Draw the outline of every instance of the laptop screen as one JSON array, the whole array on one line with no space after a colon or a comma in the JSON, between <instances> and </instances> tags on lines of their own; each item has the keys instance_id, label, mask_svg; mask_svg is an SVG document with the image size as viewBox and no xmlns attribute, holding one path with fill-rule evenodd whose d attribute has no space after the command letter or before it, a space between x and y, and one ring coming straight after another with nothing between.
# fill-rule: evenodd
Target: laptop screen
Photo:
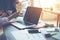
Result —
<instances>
[{"instance_id":1,"label":"laptop screen","mask_svg":"<svg viewBox=\"0 0 60 40\"><path fill-rule=\"evenodd\" d=\"M37 24L40 17L40 16L42 9L43 8L31 7L27 7L27 9L24 17L24 21L27 23Z\"/></svg>"}]
</instances>

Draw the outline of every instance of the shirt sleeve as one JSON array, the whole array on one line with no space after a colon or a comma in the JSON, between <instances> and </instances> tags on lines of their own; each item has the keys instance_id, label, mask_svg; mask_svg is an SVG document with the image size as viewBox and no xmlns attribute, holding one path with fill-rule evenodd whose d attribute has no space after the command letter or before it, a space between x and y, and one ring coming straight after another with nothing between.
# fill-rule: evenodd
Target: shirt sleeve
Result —
<instances>
[{"instance_id":1,"label":"shirt sleeve","mask_svg":"<svg viewBox=\"0 0 60 40\"><path fill-rule=\"evenodd\" d=\"M2 17L4 18L0 18L0 25L4 25L3 24L8 22L8 18L6 17Z\"/></svg>"}]
</instances>

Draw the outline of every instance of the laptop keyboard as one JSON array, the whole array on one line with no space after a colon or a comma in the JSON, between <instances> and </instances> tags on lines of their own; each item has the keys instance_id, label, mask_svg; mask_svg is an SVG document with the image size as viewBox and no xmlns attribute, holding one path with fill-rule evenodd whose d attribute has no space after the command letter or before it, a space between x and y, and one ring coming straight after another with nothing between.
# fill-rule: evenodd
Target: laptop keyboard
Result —
<instances>
[{"instance_id":1,"label":"laptop keyboard","mask_svg":"<svg viewBox=\"0 0 60 40\"><path fill-rule=\"evenodd\" d=\"M23 22L25 21L17 21L15 22L20 23L26 26L35 25L31 23L26 22L28 23Z\"/></svg>"},{"instance_id":2,"label":"laptop keyboard","mask_svg":"<svg viewBox=\"0 0 60 40\"><path fill-rule=\"evenodd\" d=\"M15 23L11 23L12 25L19 29L27 28L36 27L36 25L32 24L34 25L27 25L27 26L17 22L13 22Z\"/></svg>"}]
</instances>

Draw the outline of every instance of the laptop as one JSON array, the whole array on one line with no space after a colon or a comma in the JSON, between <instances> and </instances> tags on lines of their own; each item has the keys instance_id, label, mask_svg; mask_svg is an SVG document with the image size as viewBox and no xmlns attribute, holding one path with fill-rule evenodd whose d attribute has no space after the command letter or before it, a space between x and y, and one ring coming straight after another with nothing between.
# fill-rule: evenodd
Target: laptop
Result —
<instances>
[{"instance_id":1,"label":"laptop","mask_svg":"<svg viewBox=\"0 0 60 40\"><path fill-rule=\"evenodd\" d=\"M10 23L13 25L18 25L19 23L20 27L22 25L27 27L33 25L37 25L39 20L42 9L43 8L31 7L27 7L26 12L23 19L14 23Z\"/></svg>"}]
</instances>

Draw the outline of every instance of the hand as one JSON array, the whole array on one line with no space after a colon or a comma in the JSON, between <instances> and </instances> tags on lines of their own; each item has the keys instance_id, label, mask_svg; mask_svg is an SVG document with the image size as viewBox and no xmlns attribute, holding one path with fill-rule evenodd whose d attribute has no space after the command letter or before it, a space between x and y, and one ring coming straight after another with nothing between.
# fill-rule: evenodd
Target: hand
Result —
<instances>
[{"instance_id":1,"label":"hand","mask_svg":"<svg viewBox=\"0 0 60 40\"><path fill-rule=\"evenodd\" d=\"M0 25L2 25L8 22L8 18L6 17L2 17L4 18L0 18Z\"/></svg>"}]
</instances>

